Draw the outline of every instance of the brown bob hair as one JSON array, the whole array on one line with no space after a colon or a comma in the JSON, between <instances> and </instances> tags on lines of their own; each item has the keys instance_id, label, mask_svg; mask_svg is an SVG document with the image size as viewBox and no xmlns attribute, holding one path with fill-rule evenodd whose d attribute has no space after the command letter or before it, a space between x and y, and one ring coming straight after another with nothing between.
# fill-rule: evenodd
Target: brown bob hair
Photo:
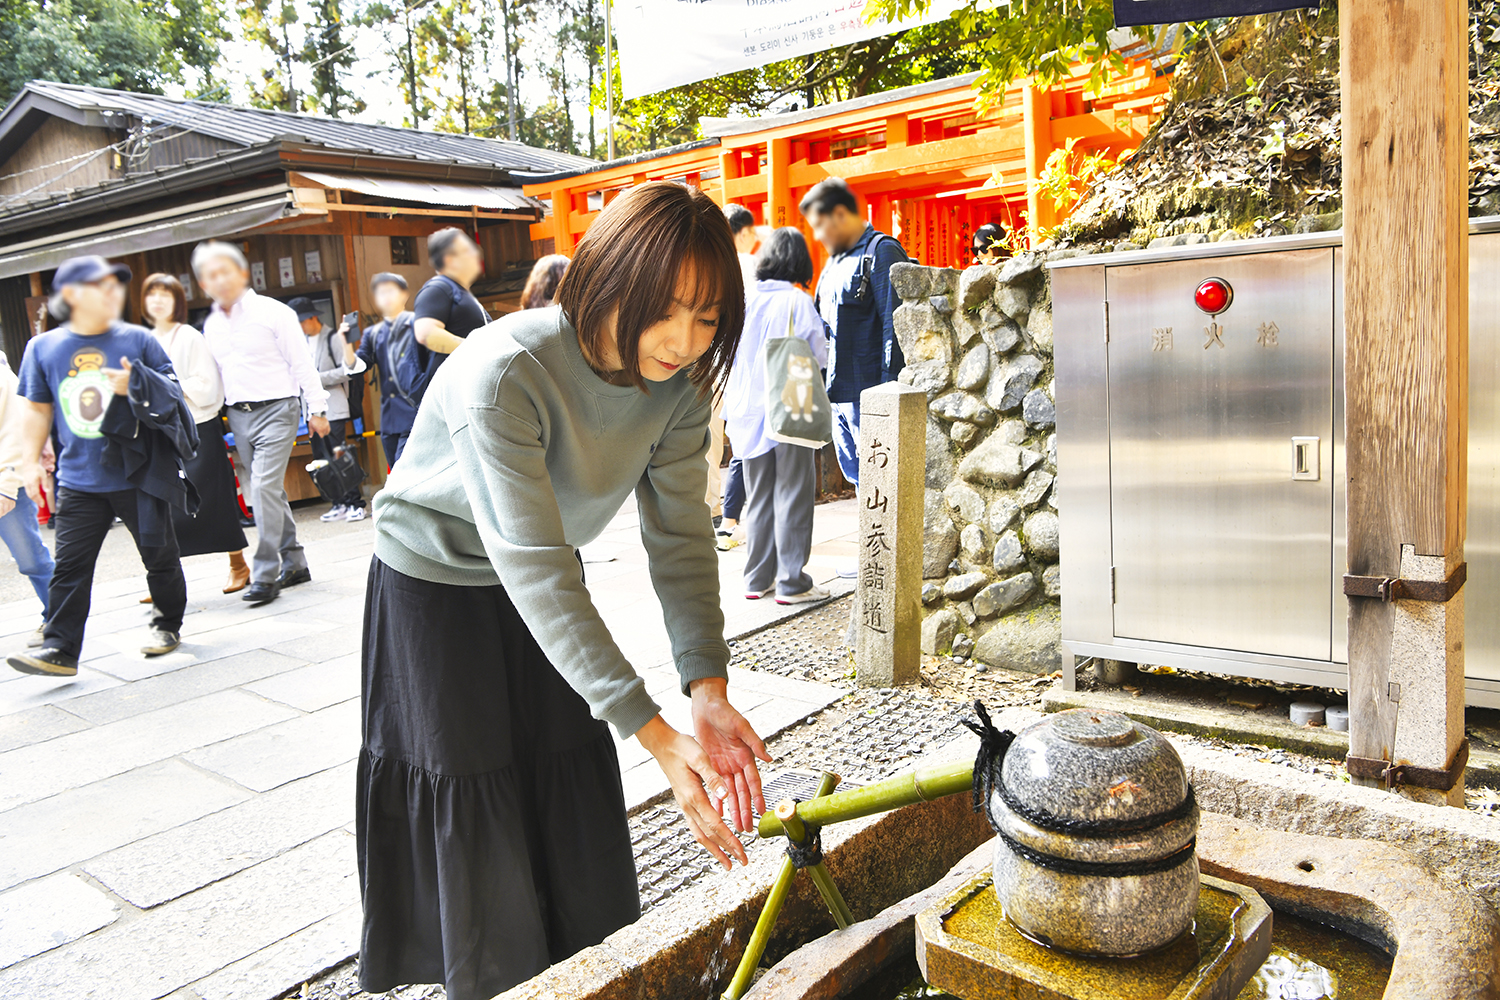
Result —
<instances>
[{"instance_id":1,"label":"brown bob hair","mask_svg":"<svg viewBox=\"0 0 1500 1000\"><path fill-rule=\"evenodd\" d=\"M700 190L667 180L638 185L616 198L594 220L578 246L555 297L578 332L585 355L592 361L602 356L600 348L610 313L616 311L616 350L632 384L649 392L639 368L639 336L672 309L680 276L691 269L694 282L691 305L696 310L718 305L718 327L709 349L693 364L689 378L703 396L722 383L735 354L744 324L744 294L742 274L729 225L718 205Z\"/></svg>"},{"instance_id":2,"label":"brown bob hair","mask_svg":"<svg viewBox=\"0 0 1500 1000\"><path fill-rule=\"evenodd\" d=\"M530 309L543 308L552 304L559 284L569 265L569 258L561 254L550 254L539 258L535 263L524 285L521 296L521 306L523 310Z\"/></svg>"},{"instance_id":3,"label":"brown bob hair","mask_svg":"<svg viewBox=\"0 0 1500 1000\"><path fill-rule=\"evenodd\" d=\"M141 293L141 310L143 318L149 323L154 319L145 311L145 299L154 290L159 288L167 291L172 295L174 302L172 318L176 323L186 323L188 316L185 291L177 277L165 273L153 273L144 280Z\"/></svg>"}]
</instances>

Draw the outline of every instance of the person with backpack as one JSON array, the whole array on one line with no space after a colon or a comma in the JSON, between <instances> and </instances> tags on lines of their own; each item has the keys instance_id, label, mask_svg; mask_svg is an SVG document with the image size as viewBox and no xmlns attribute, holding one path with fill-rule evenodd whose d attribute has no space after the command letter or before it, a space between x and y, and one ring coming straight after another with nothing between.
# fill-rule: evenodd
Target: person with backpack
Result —
<instances>
[{"instance_id":1,"label":"person with backpack","mask_svg":"<svg viewBox=\"0 0 1500 1000\"><path fill-rule=\"evenodd\" d=\"M408 283L401 275L391 272L380 272L370 279L370 292L382 320L364 332L355 355L367 366L377 368L381 394L380 435L388 467L394 466L403 451L417 411L418 401L411 392L415 380L420 373L416 361L416 342L413 331L413 313L407 309Z\"/></svg>"},{"instance_id":2,"label":"person with backpack","mask_svg":"<svg viewBox=\"0 0 1500 1000\"><path fill-rule=\"evenodd\" d=\"M827 600L831 592L817 585L805 569L811 551L815 494L815 449L773 437L768 410L767 341L792 335L806 342L812 357L793 356L806 363L805 390L809 395L828 356L823 324L804 287L813 280L813 263L803 234L792 226L772 231L757 260L757 282L748 297L744 329L724 392L724 420L742 467L747 494L746 529L749 551L744 577L746 599L756 600L772 596L782 606Z\"/></svg>"},{"instance_id":3,"label":"person with backpack","mask_svg":"<svg viewBox=\"0 0 1500 1000\"><path fill-rule=\"evenodd\" d=\"M471 286L483 273L482 255L477 244L461 229L451 227L436 231L427 238L427 252L430 264L437 273L419 290L414 303L414 335L422 349L423 370L429 380L437 369L471 332L489 323L492 319L471 290Z\"/></svg>"},{"instance_id":4,"label":"person with backpack","mask_svg":"<svg viewBox=\"0 0 1500 1000\"><path fill-rule=\"evenodd\" d=\"M314 458L332 462L336 450L345 447L350 413L348 385L351 377L365 370L365 363L360 361L344 335L343 328L331 330L324 325L313 302L305 297L295 297L286 303L296 314L321 383L328 393L327 416L329 426L327 434L310 433L310 443ZM366 518L365 504L359 485L355 484L341 497L332 497L332 508L319 517L321 521L360 521Z\"/></svg>"},{"instance_id":5,"label":"person with backpack","mask_svg":"<svg viewBox=\"0 0 1500 1000\"><path fill-rule=\"evenodd\" d=\"M819 278L814 301L826 327L829 349L826 386L835 417L835 448L843 476L851 483L858 484L859 403L862 390L896 379L905 362L894 332L893 313L902 301L889 282L890 266L909 259L897 239L876 229L861 215L854 193L843 179L834 177L819 182L808 191L798 206L814 235L831 255Z\"/></svg>"}]
</instances>

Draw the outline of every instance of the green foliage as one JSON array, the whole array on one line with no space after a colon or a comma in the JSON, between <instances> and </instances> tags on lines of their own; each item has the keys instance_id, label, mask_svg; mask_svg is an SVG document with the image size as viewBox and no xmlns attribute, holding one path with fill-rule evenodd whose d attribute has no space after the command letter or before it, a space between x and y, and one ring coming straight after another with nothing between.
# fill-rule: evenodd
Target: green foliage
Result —
<instances>
[{"instance_id":1,"label":"green foliage","mask_svg":"<svg viewBox=\"0 0 1500 1000\"><path fill-rule=\"evenodd\" d=\"M948 22L957 26L959 36L965 39L984 38L979 57L983 71L978 87L985 94L999 94L1016 79L1032 75L1047 83L1066 75L1076 60L1090 65L1096 81L1122 62L1112 48L1107 34L1114 28L1112 0L1015 0L997 5L984 0L970 0L967 6L955 12ZM906 17L927 12L932 0L868 0L864 8L866 19Z\"/></svg>"},{"instance_id":2,"label":"green foliage","mask_svg":"<svg viewBox=\"0 0 1500 1000\"><path fill-rule=\"evenodd\" d=\"M307 28L300 54L310 71L310 92L302 98L303 109L319 111L332 117L365 111L366 102L351 91L345 82L349 68L354 64L355 56L352 33L345 29L353 26L345 17L342 0L312 0L309 6L312 18Z\"/></svg>"},{"instance_id":3,"label":"green foliage","mask_svg":"<svg viewBox=\"0 0 1500 1000\"><path fill-rule=\"evenodd\" d=\"M187 0L171 3L155 0L10 0L0 4L0 98L7 101L31 78L159 93L167 83L185 83L184 68L197 69L199 86L208 90L209 72L218 60L219 44L225 37L222 11L216 0Z\"/></svg>"}]
</instances>

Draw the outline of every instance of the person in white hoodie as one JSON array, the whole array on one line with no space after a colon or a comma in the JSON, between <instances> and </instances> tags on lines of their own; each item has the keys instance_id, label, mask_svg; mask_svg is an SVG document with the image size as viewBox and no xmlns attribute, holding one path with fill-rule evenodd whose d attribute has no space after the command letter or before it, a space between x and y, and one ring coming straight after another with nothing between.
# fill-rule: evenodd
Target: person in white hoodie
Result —
<instances>
[{"instance_id":1,"label":"person in white hoodie","mask_svg":"<svg viewBox=\"0 0 1500 1000\"><path fill-rule=\"evenodd\" d=\"M28 639L28 646L41 646L48 609L48 592L55 561L41 538L37 508L28 495L18 469L24 459L19 425L26 404L17 402L18 378L11 368L4 354L0 352L0 539L11 553L21 573L27 577L42 604L42 623Z\"/></svg>"},{"instance_id":2,"label":"person in white hoodie","mask_svg":"<svg viewBox=\"0 0 1500 1000\"><path fill-rule=\"evenodd\" d=\"M724 414L727 433L743 466L746 489L746 530L749 551L744 580L746 598L754 600L773 594L779 604L809 603L829 598L829 591L816 585L805 569L811 547L815 486L814 449L776 441L767 433L766 388L763 353L766 340L786 335L789 315L793 334L807 342L820 368L826 367L828 351L823 324L805 287L813 278L813 266L805 238L797 228L782 227L770 234L757 259L757 281L747 300L745 325L724 393Z\"/></svg>"}]
</instances>

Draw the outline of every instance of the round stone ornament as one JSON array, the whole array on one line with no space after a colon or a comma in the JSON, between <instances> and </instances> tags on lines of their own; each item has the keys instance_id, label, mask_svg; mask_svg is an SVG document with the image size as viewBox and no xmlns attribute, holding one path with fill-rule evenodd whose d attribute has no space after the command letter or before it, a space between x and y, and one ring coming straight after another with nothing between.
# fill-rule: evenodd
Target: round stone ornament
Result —
<instances>
[{"instance_id":1,"label":"round stone ornament","mask_svg":"<svg viewBox=\"0 0 1500 1000\"><path fill-rule=\"evenodd\" d=\"M1198 812L1180 757L1160 733L1117 712L1074 709L1052 715L1019 733L1007 749L987 806L997 834L993 887L1008 919L1034 939L1069 952L1098 955L1130 955L1148 952L1171 942L1191 926L1197 907L1199 876L1195 853Z\"/></svg>"}]
</instances>

